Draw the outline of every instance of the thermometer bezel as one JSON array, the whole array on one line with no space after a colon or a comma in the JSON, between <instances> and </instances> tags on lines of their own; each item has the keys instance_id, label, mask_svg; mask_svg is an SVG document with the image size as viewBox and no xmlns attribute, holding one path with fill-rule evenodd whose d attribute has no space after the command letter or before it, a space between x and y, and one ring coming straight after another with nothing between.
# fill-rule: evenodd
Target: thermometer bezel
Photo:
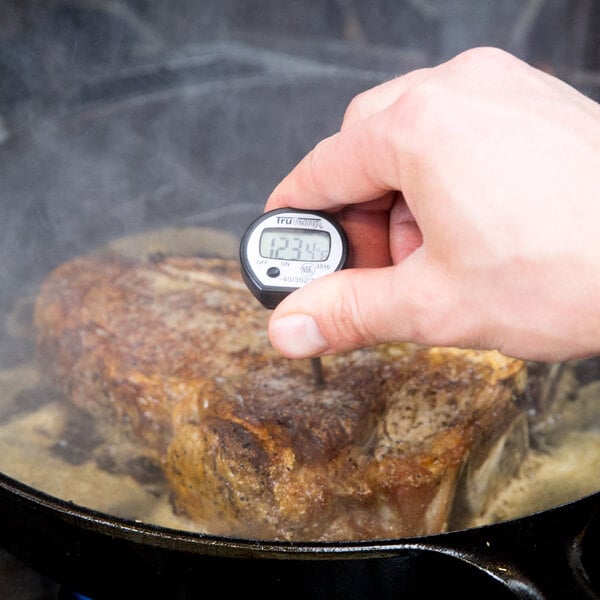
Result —
<instances>
[{"instance_id":1,"label":"thermometer bezel","mask_svg":"<svg viewBox=\"0 0 600 600\"><path fill-rule=\"evenodd\" d=\"M344 230L330 214L320 211L286 208L266 212L253 221L243 234L240 244L240 258L242 275L246 284L255 297L267 308L275 308L286 296L315 279L344 268L348 255L348 242ZM306 260L271 258L260 255L260 241L263 231L269 228L325 232L330 236L330 245L329 254L326 260Z\"/></svg>"}]
</instances>

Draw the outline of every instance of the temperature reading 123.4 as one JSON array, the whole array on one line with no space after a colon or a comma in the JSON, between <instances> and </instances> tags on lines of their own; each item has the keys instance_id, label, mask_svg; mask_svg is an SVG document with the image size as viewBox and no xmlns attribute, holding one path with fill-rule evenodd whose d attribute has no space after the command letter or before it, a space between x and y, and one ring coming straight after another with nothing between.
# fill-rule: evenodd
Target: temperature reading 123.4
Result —
<instances>
[{"instance_id":1,"label":"temperature reading 123.4","mask_svg":"<svg viewBox=\"0 0 600 600\"><path fill-rule=\"evenodd\" d=\"M326 261L329 255L331 247L331 235L326 231L313 230L294 228L265 228L262 232L260 239L259 251L261 256L265 258L309 262Z\"/></svg>"},{"instance_id":2,"label":"temperature reading 123.4","mask_svg":"<svg viewBox=\"0 0 600 600\"><path fill-rule=\"evenodd\" d=\"M252 222L243 234L240 244L240 258L242 274L248 287L259 301L268 308L273 308L287 295L315 279L344 268L347 256L348 244L344 231L331 215L318 211L290 209L278 209L264 213Z\"/></svg>"}]
</instances>

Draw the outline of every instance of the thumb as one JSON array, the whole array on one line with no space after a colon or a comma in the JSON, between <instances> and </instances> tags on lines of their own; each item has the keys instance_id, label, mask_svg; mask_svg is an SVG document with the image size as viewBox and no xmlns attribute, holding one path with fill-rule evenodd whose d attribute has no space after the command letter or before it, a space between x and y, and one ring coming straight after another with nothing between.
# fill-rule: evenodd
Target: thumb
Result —
<instances>
[{"instance_id":1,"label":"thumb","mask_svg":"<svg viewBox=\"0 0 600 600\"><path fill-rule=\"evenodd\" d=\"M420 341L424 334L419 324L432 305L423 289L424 277L415 278L410 271L408 260L399 265L369 269L348 269L320 278L297 290L280 303L271 316L268 332L271 343L283 355L289 358L304 358L347 351L391 341ZM419 285L420 291L416 289L415 283Z\"/></svg>"}]
</instances>

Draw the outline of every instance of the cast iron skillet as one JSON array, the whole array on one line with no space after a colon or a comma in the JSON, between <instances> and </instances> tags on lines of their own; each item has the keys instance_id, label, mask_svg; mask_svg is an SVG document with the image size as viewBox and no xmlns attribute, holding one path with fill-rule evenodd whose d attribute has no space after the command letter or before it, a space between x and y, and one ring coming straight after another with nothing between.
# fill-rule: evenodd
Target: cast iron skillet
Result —
<instances>
[{"instance_id":1,"label":"cast iron skillet","mask_svg":"<svg viewBox=\"0 0 600 600\"><path fill-rule=\"evenodd\" d=\"M289 73L277 76L271 70L229 62L225 80L221 62L196 85L185 81L176 89L152 89L144 95L129 94L130 79L124 80L125 92L109 81L103 93L118 99L108 102L98 90L82 91L77 112L3 145L0 154L0 182L4 195L0 222L2 307L10 307L23 281L38 281L53 267L74 255L120 235L172 223L214 225L239 235L251 217L259 212L271 187L307 149L339 124L342 109L353 95L377 82L374 74L344 73L332 80L331 73ZM531 516L484 527L419 538L386 541L306 544L222 538L169 529L109 516L50 496L0 474L0 546L58 582L91 598L152 597L175 599L199 598L212 590L226 598L252 594L266 598L368 598L429 597L438 590L465 598L571 599L600 597L597 562L600 549L600 493ZM300 114L299 123L289 123L289 114Z\"/></svg>"},{"instance_id":2,"label":"cast iron skillet","mask_svg":"<svg viewBox=\"0 0 600 600\"><path fill-rule=\"evenodd\" d=\"M561 600L600 598L598 559L600 552L600 493L533 515L494 525L424 537L368 542L322 543L289 543L228 538L184 532L108 516L49 496L0 474L0 541L7 550L65 587L91 597L112 599L125 597L183 599L201 598L211 589L226 599L251 595L263 598L334 598L338 599L428 597L437 592L461 598Z\"/></svg>"}]
</instances>

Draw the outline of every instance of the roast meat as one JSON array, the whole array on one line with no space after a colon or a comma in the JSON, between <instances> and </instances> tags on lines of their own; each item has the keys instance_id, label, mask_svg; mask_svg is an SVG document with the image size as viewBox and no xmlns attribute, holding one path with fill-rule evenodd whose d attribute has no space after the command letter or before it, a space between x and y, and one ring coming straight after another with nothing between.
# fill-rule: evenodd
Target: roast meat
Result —
<instances>
[{"instance_id":1,"label":"roast meat","mask_svg":"<svg viewBox=\"0 0 600 600\"><path fill-rule=\"evenodd\" d=\"M410 344L389 344L323 359L327 386L315 387L308 361L290 361L279 356L268 343L266 325L269 314L244 287L236 260L158 255L142 262L108 254L77 257L57 268L44 282L36 302L37 359L45 381L64 393L69 400L94 416L107 442L128 452L134 450L160 466L169 481L175 509L210 533L266 539L303 540L357 540L418 535L445 531L456 509L480 510L502 480L492 475L496 466L503 477L511 475L523 454L523 415L516 400L524 389L526 372L523 362L492 352L422 347Z\"/></svg>"}]
</instances>

